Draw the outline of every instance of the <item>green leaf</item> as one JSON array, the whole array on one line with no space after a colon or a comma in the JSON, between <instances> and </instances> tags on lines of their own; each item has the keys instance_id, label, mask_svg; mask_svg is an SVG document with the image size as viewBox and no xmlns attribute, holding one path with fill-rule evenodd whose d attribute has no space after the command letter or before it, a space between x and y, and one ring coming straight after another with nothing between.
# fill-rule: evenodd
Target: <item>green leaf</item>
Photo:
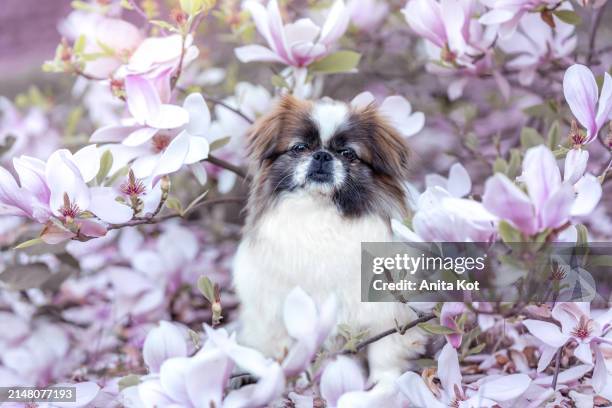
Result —
<instances>
[{"instance_id":1,"label":"green leaf","mask_svg":"<svg viewBox=\"0 0 612 408\"><path fill-rule=\"evenodd\" d=\"M126 376L121 378L118 382L119 390L121 391L126 388L140 384L141 381L139 376L134 374L130 374Z\"/></svg>"},{"instance_id":2,"label":"green leaf","mask_svg":"<svg viewBox=\"0 0 612 408\"><path fill-rule=\"evenodd\" d=\"M499 224L498 228L500 236L505 243L513 243L522 241L522 236L520 232L513 227L507 222L502 220Z\"/></svg>"},{"instance_id":3,"label":"green leaf","mask_svg":"<svg viewBox=\"0 0 612 408\"><path fill-rule=\"evenodd\" d=\"M324 58L310 65L310 68L313 72L329 74L347 72L353 71L359 63L361 56L358 52L344 50L331 54Z\"/></svg>"},{"instance_id":4,"label":"green leaf","mask_svg":"<svg viewBox=\"0 0 612 408\"><path fill-rule=\"evenodd\" d=\"M536 129L530 127L526 127L522 129L520 137L521 147L525 150L538 145L545 144L545 142L543 138Z\"/></svg>"},{"instance_id":5,"label":"green leaf","mask_svg":"<svg viewBox=\"0 0 612 408\"><path fill-rule=\"evenodd\" d=\"M574 11L565 9L566 10L556 10L552 13L562 21L568 24L573 25L580 25L582 21L581 17L576 13Z\"/></svg>"},{"instance_id":6,"label":"green leaf","mask_svg":"<svg viewBox=\"0 0 612 408\"><path fill-rule=\"evenodd\" d=\"M214 286L212 282L209 278L205 276L200 276L197 282L197 286L200 291L203 295L211 304L215 302L215 293Z\"/></svg>"},{"instance_id":7,"label":"green leaf","mask_svg":"<svg viewBox=\"0 0 612 408\"><path fill-rule=\"evenodd\" d=\"M168 197L165 203L166 207L172 210L181 215L184 214L183 208L181 202L175 197Z\"/></svg>"},{"instance_id":8,"label":"green leaf","mask_svg":"<svg viewBox=\"0 0 612 408\"><path fill-rule=\"evenodd\" d=\"M113 157L111 152L107 149L102 155L100 159L100 165L98 173L96 176L96 181L99 186L105 178L106 178L110 171L112 167L113 163Z\"/></svg>"},{"instance_id":9,"label":"green leaf","mask_svg":"<svg viewBox=\"0 0 612 408\"><path fill-rule=\"evenodd\" d=\"M470 349L469 350L467 354L469 355L476 354L480 353L486 346L486 344L487 343L483 342L474 347Z\"/></svg>"},{"instance_id":10,"label":"green leaf","mask_svg":"<svg viewBox=\"0 0 612 408\"><path fill-rule=\"evenodd\" d=\"M520 150L516 149L510 149L510 159L508 165L507 175L510 179L514 179L519 173L521 169L521 155Z\"/></svg>"},{"instance_id":11,"label":"green leaf","mask_svg":"<svg viewBox=\"0 0 612 408\"><path fill-rule=\"evenodd\" d=\"M588 232L586 227L582 224L577 224L575 225L577 232L577 240L576 244L579 246L588 246Z\"/></svg>"},{"instance_id":12,"label":"green leaf","mask_svg":"<svg viewBox=\"0 0 612 408\"><path fill-rule=\"evenodd\" d=\"M552 150L556 149L557 147L560 143L560 128L559 123L558 121L554 121L551 126L548 133L547 137L547 141L548 147Z\"/></svg>"},{"instance_id":13,"label":"green leaf","mask_svg":"<svg viewBox=\"0 0 612 408\"><path fill-rule=\"evenodd\" d=\"M279 75L273 75L271 78L271 82L274 87L281 88L289 89L290 87L289 85L283 77Z\"/></svg>"},{"instance_id":14,"label":"green leaf","mask_svg":"<svg viewBox=\"0 0 612 408\"><path fill-rule=\"evenodd\" d=\"M39 237L33 239L31 239L21 243L14 248L15 249L24 249L35 245L44 243L43 239Z\"/></svg>"},{"instance_id":15,"label":"green leaf","mask_svg":"<svg viewBox=\"0 0 612 408\"><path fill-rule=\"evenodd\" d=\"M227 136L216 140L211 143L210 144L210 151L213 151L221 148L229 143L231 139L231 136Z\"/></svg>"},{"instance_id":16,"label":"green leaf","mask_svg":"<svg viewBox=\"0 0 612 408\"><path fill-rule=\"evenodd\" d=\"M180 0L180 5L182 10L186 13L193 16L200 12L205 1L201 0Z\"/></svg>"},{"instance_id":17,"label":"green leaf","mask_svg":"<svg viewBox=\"0 0 612 408\"><path fill-rule=\"evenodd\" d=\"M432 334L436 334L443 335L452 334L456 333L456 331L452 329L446 327L435 323L431 323L425 322L424 323L420 323L419 322L418 327L425 331Z\"/></svg>"},{"instance_id":18,"label":"green leaf","mask_svg":"<svg viewBox=\"0 0 612 408\"><path fill-rule=\"evenodd\" d=\"M498 173L507 174L508 168L508 164L503 158L499 157L497 157L493 164L493 169L494 173Z\"/></svg>"},{"instance_id":19,"label":"green leaf","mask_svg":"<svg viewBox=\"0 0 612 408\"><path fill-rule=\"evenodd\" d=\"M161 20L150 20L150 23L163 29L172 32L178 32L178 29L169 23L165 21Z\"/></svg>"},{"instance_id":20,"label":"green leaf","mask_svg":"<svg viewBox=\"0 0 612 408\"><path fill-rule=\"evenodd\" d=\"M77 54L81 54L84 50L86 43L86 39L85 35L80 35L75 42L73 48L74 53Z\"/></svg>"},{"instance_id":21,"label":"green leaf","mask_svg":"<svg viewBox=\"0 0 612 408\"><path fill-rule=\"evenodd\" d=\"M208 190L206 190L192 201L185 209L182 213L183 215L188 213L208 194Z\"/></svg>"}]
</instances>

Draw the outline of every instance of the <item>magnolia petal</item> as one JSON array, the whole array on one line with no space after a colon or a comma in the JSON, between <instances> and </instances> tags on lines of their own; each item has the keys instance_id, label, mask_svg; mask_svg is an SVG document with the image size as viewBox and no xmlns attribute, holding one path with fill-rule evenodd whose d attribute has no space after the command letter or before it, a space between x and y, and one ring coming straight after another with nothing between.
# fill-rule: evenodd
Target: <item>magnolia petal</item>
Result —
<instances>
[{"instance_id":1,"label":"magnolia petal","mask_svg":"<svg viewBox=\"0 0 612 408\"><path fill-rule=\"evenodd\" d=\"M595 344L593 347L595 356L595 364L592 376L592 382L594 390L599 394L603 391L606 386L609 377L606 365L606 361L601 350L599 346Z\"/></svg>"},{"instance_id":2,"label":"magnolia petal","mask_svg":"<svg viewBox=\"0 0 612 408\"><path fill-rule=\"evenodd\" d=\"M292 64L294 63L293 59L289 51L284 31L284 27L277 0L269 0L267 7L267 22L270 35L268 39L269 44L271 47L279 56Z\"/></svg>"},{"instance_id":3,"label":"magnolia petal","mask_svg":"<svg viewBox=\"0 0 612 408\"><path fill-rule=\"evenodd\" d=\"M268 48L261 45L248 45L246 46L239 47L234 50L235 54L239 61L246 63L255 61L270 62L277 62L281 63L286 62L280 56L273 51Z\"/></svg>"},{"instance_id":4,"label":"magnolia petal","mask_svg":"<svg viewBox=\"0 0 612 408\"><path fill-rule=\"evenodd\" d=\"M158 129L174 129L183 126L189 122L189 112L182 107L169 104L164 104L159 106L159 109L157 114L145 120L147 125Z\"/></svg>"},{"instance_id":5,"label":"magnolia petal","mask_svg":"<svg viewBox=\"0 0 612 408\"><path fill-rule=\"evenodd\" d=\"M189 143L190 139L186 133L182 133L172 140L169 145L160 157L158 162L154 170L151 175L152 178L162 175L172 173L180 169L184 163L189 149Z\"/></svg>"},{"instance_id":6,"label":"magnolia petal","mask_svg":"<svg viewBox=\"0 0 612 408\"><path fill-rule=\"evenodd\" d=\"M75 408L84 407L94 400L100 391L100 386L91 380L87 382L75 383L65 383L55 384L54 387L74 387L75 391L75 402L53 402L53 407L64 408Z\"/></svg>"},{"instance_id":7,"label":"magnolia petal","mask_svg":"<svg viewBox=\"0 0 612 408\"><path fill-rule=\"evenodd\" d=\"M575 366L568 369L559 373L557 381L557 384L565 384L572 383L583 377L587 373L593 369L593 365L582 364L584 365ZM553 379L553 375L544 377L540 377L533 380L533 384L551 386Z\"/></svg>"},{"instance_id":8,"label":"magnolia petal","mask_svg":"<svg viewBox=\"0 0 612 408\"><path fill-rule=\"evenodd\" d=\"M98 128L91 136L90 139L90 143L109 142L121 142L131 133L139 128L141 126L131 126L113 125Z\"/></svg>"},{"instance_id":9,"label":"magnolia petal","mask_svg":"<svg viewBox=\"0 0 612 408\"><path fill-rule=\"evenodd\" d=\"M71 205L76 205L81 211L88 210L90 203L90 192L88 187L83 179L79 170L73 162L72 157L69 151L64 148L53 153L47 161L45 172L48 186L50 191L50 205L51 209L55 215L61 215L59 210L64 206L64 200L65 194L69 199Z\"/></svg>"},{"instance_id":10,"label":"magnolia petal","mask_svg":"<svg viewBox=\"0 0 612 408\"><path fill-rule=\"evenodd\" d=\"M113 188L109 187L93 187L91 190L91 201L88 209L104 222L115 224L123 223L129 221L134 215L131 207L121 203L116 200L117 194Z\"/></svg>"},{"instance_id":11,"label":"magnolia petal","mask_svg":"<svg viewBox=\"0 0 612 408\"><path fill-rule=\"evenodd\" d=\"M160 159L161 154L155 154L153 155L143 156L138 158L132 163L131 168L134 173L136 178L145 179L151 176Z\"/></svg>"},{"instance_id":12,"label":"magnolia petal","mask_svg":"<svg viewBox=\"0 0 612 408\"><path fill-rule=\"evenodd\" d=\"M528 193L537 210L541 209L544 204L559 187L561 184L561 179L560 172L553 154L546 146L540 145L527 150L523 163L523 171L521 176L527 187Z\"/></svg>"},{"instance_id":13,"label":"magnolia petal","mask_svg":"<svg viewBox=\"0 0 612 408\"><path fill-rule=\"evenodd\" d=\"M574 353L575 357L579 359L581 361L586 364L593 364L593 361L591 349L589 343L580 342L574 351Z\"/></svg>"},{"instance_id":14,"label":"magnolia petal","mask_svg":"<svg viewBox=\"0 0 612 408\"><path fill-rule=\"evenodd\" d=\"M11 174L7 170L0 166L0 215L13 215L31 217L32 215L32 196L19 187Z\"/></svg>"},{"instance_id":15,"label":"magnolia petal","mask_svg":"<svg viewBox=\"0 0 612 408\"><path fill-rule=\"evenodd\" d=\"M590 139L595 137L596 126L595 117L595 105L598 99L598 88L594 77L592 73L586 66L578 64L574 64L566 70L563 80L563 89L566 100L572 112L576 118L587 130L587 137Z\"/></svg>"},{"instance_id":16,"label":"magnolia petal","mask_svg":"<svg viewBox=\"0 0 612 408\"><path fill-rule=\"evenodd\" d=\"M266 371L256 384L248 385L230 393L223 401L223 408L245 408L269 406L270 402L274 401L282 392L285 387L285 379L281 368L277 362L269 365Z\"/></svg>"},{"instance_id":17,"label":"magnolia petal","mask_svg":"<svg viewBox=\"0 0 612 408\"><path fill-rule=\"evenodd\" d=\"M455 387L462 389L462 377L459 364L457 351L451 344L447 343L442 349L438 357L438 376L442 385L443 389L452 394Z\"/></svg>"},{"instance_id":18,"label":"magnolia petal","mask_svg":"<svg viewBox=\"0 0 612 408\"><path fill-rule=\"evenodd\" d=\"M70 231L51 222L48 222L45 226L41 234L41 238L44 242L48 244L53 245L63 242L70 239L76 235Z\"/></svg>"},{"instance_id":19,"label":"magnolia petal","mask_svg":"<svg viewBox=\"0 0 612 408\"><path fill-rule=\"evenodd\" d=\"M532 335L533 335L548 345L552 347L558 348L564 345L569 340L569 336L561 332L558 326L549 322L527 319L523 323Z\"/></svg>"},{"instance_id":20,"label":"magnolia petal","mask_svg":"<svg viewBox=\"0 0 612 408\"><path fill-rule=\"evenodd\" d=\"M160 98L153 84L148 79L143 76L135 75L128 75L125 79L125 89L127 100L128 109L132 115L140 124L144 125L149 120L153 119L158 116L160 110L161 102Z\"/></svg>"},{"instance_id":21,"label":"magnolia petal","mask_svg":"<svg viewBox=\"0 0 612 408\"><path fill-rule=\"evenodd\" d=\"M317 344L319 345L323 343L329 335L335 326L337 321L337 300L335 296L331 295L323 304L320 309L319 317L319 321L317 327Z\"/></svg>"},{"instance_id":22,"label":"magnolia petal","mask_svg":"<svg viewBox=\"0 0 612 408\"><path fill-rule=\"evenodd\" d=\"M186 129L189 134L193 136L205 136L210 126L211 118L210 112L203 96L198 93L191 93L186 98L183 104L183 108L189 113L189 122Z\"/></svg>"},{"instance_id":23,"label":"magnolia petal","mask_svg":"<svg viewBox=\"0 0 612 408\"><path fill-rule=\"evenodd\" d=\"M548 366L557 352L559 348L552 347L545 344L540 348L541 354L540 358L538 362L537 371L539 373L545 370Z\"/></svg>"},{"instance_id":24,"label":"magnolia petal","mask_svg":"<svg viewBox=\"0 0 612 408\"><path fill-rule=\"evenodd\" d=\"M365 379L360 367L354 360L345 356L339 356L333 361L327 365L321 377L320 384L321 395L326 401L328 405L332 407L336 406L339 398L345 393L351 391L359 391L364 389L365 383Z\"/></svg>"},{"instance_id":25,"label":"magnolia petal","mask_svg":"<svg viewBox=\"0 0 612 408\"><path fill-rule=\"evenodd\" d=\"M244 2L244 9L250 13L253 20L255 24L257 30L268 43L271 44L271 35L268 22L268 14L265 7L259 2L254 0Z\"/></svg>"},{"instance_id":26,"label":"magnolia petal","mask_svg":"<svg viewBox=\"0 0 612 408\"><path fill-rule=\"evenodd\" d=\"M285 300L283 310L283 318L285 326L290 336L296 339L300 339L307 336L311 336L315 330L317 322L317 312L315 304L311 297L300 287L296 287L288 294Z\"/></svg>"},{"instance_id":27,"label":"magnolia petal","mask_svg":"<svg viewBox=\"0 0 612 408\"><path fill-rule=\"evenodd\" d=\"M175 402L168 397L159 379L148 379L138 385L138 395L144 406L146 408L169 407Z\"/></svg>"},{"instance_id":28,"label":"magnolia petal","mask_svg":"<svg viewBox=\"0 0 612 408\"><path fill-rule=\"evenodd\" d=\"M327 46L329 46L341 37L348 27L350 19L350 14L346 9L343 0L336 0L330 10L321 30L319 42Z\"/></svg>"},{"instance_id":29,"label":"magnolia petal","mask_svg":"<svg viewBox=\"0 0 612 408\"><path fill-rule=\"evenodd\" d=\"M479 392L482 397L498 402L502 402L511 400L517 398L526 391L532 381L529 376L525 374L511 374L513 375L508 375L488 381L486 380L481 383L479 388Z\"/></svg>"},{"instance_id":30,"label":"magnolia petal","mask_svg":"<svg viewBox=\"0 0 612 408\"><path fill-rule=\"evenodd\" d=\"M186 357L174 357L163 362L160 367L159 380L164 393L173 400L177 402L182 403L189 406L189 396L186 384L191 359Z\"/></svg>"},{"instance_id":31,"label":"magnolia petal","mask_svg":"<svg viewBox=\"0 0 612 408\"><path fill-rule=\"evenodd\" d=\"M550 228L552 229L560 227L568 221L574 200L574 195L572 187L570 185L564 184L545 201L540 209L539 219L541 223L540 225L540 229Z\"/></svg>"},{"instance_id":32,"label":"magnolia petal","mask_svg":"<svg viewBox=\"0 0 612 408\"><path fill-rule=\"evenodd\" d=\"M128 135L122 142L123 145L132 147L139 146L149 141L157 134L159 130L155 128L151 127L140 127L135 130Z\"/></svg>"},{"instance_id":33,"label":"magnolia petal","mask_svg":"<svg viewBox=\"0 0 612 408\"><path fill-rule=\"evenodd\" d=\"M527 195L516 186L505 176L498 173L486 181L485 186L485 190L482 201L486 210L502 219L508 220L516 227L525 233L530 235L537 232L537 224L534 215L534 209Z\"/></svg>"},{"instance_id":34,"label":"magnolia petal","mask_svg":"<svg viewBox=\"0 0 612 408\"><path fill-rule=\"evenodd\" d=\"M449 171L448 184L448 190L453 196L458 197L462 197L468 195L471 190L472 186L471 179L467 171L463 165L459 163L454 163L451 167Z\"/></svg>"},{"instance_id":35,"label":"magnolia petal","mask_svg":"<svg viewBox=\"0 0 612 408\"><path fill-rule=\"evenodd\" d=\"M313 43L320 32L320 28L309 18L301 18L292 23L286 24L284 28L287 42L290 46L294 45L295 43L306 42Z\"/></svg>"},{"instance_id":36,"label":"magnolia petal","mask_svg":"<svg viewBox=\"0 0 612 408\"><path fill-rule=\"evenodd\" d=\"M79 230L80 234L90 237L101 237L106 235L107 231L106 227L100 223L89 219L79 220Z\"/></svg>"},{"instance_id":37,"label":"magnolia petal","mask_svg":"<svg viewBox=\"0 0 612 408\"><path fill-rule=\"evenodd\" d=\"M100 152L96 145L90 145L81 149L74 154L72 158L75 164L80 171L84 181L87 183L93 179L97 174L99 170L101 153Z\"/></svg>"},{"instance_id":38,"label":"magnolia petal","mask_svg":"<svg viewBox=\"0 0 612 408\"><path fill-rule=\"evenodd\" d=\"M570 184L575 184L585 173L589 156L589 152L586 150L578 148L579 149L574 148L569 151L566 156L564 166L564 174L563 180Z\"/></svg>"},{"instance_id":39,"label":"magnolia petal","mask_svg":"<svg viewBox=\"0 0 612 408\"><path fill-rule=\"evenodd\" d=\"M504 9L493 9L483 14L478 20L480 24L487 25L494 25L506 22L512 19L515 15L512 11Z\"/></svg>"},{"instance_id":40,"label":"magnolia petal","mask_svg":"<svg viewBox=\"0 0 612 408\"><path fill-rule=\"evenodd\" d=\"M172 357L187 357L187 345L182 331L176 325L166 321L161 321L158 327L153 328L147 335L144 342L142 352L144 361L150 372L158 372L163 362Z\"/></svg>"},{"instance_id":41,"label":"magnolia petal","mask_svg":"<svg viewBox=\"0 0 612 408\"><path fill-rule=\"evenodd\" d=\"M394 235L398 237L398 238L407 242L423 242L423 239L410 229L398 220L392 218L391 224Z\"/></svg>"},{"instance_id":42,"label":"magnolia petal","mask_svg":"<svg viewBox=\"0 0 612 408\"><path fill-rule=\"evenodd\" d=\"M13 159L13 165L19 177L19 180L22 188L34 195L42 205L47 205L49 200L50 192L45 180L45 162L35 158L26 156L21 156L21 157ZM2 187L0 184L0 190Z\"/></svg>"},{"instance_id":43,"label":"magnolia petal","mask_svg":"<svg viewBox=\"0 0 612 408\"><path fill-rule=\"evenodd\" d=\"M373 94L369 91L365 91L355 96L350 102L351 106L358 108L364 108L371 104L371 103L375 102L375 98Z\"/></svg>"},{"instance_id":44,"label":"magnolia petal","mask_svg":"<svg viewBox=\"0 0 612 408\"><path fill-rule=\"evenodd\" d=\"M190 400L195 407L221 407L225 386L230 374L233 364L225 354L219 350L212 349L193 357L186 374L186 387Z\"/></svg>"},{"instance_id":45,"label":"magnolia petal","mask_svg":"<svg viewBox=\"0 0 612 408\"><path fill-rule=\"evenodd\" d=\"M596 123L596 128L599 129L610 119L610 114L612 111L612 78L608 72L604 72L604 80L599 101L597 113L595 121ZM591 135L594 137L597 135Z\"/></svg>"},{"instance_id":46,"label":"magnolia petal","mask_svg":"<svg viewBox=\"0 0 612 408\"><path fill-rule=\"evenodd\" d=\"M408 371L401 376L395 381L401 393L416 407L439 408L444 408L447 406L436 398L418 374Z\"/></svg>"},{"instance_id":47,"label":"magnolia petal","mask_svg":"<svg viewBox=\"0 0 612 408\"><path fill-rule=\"evenodd\" d=\"M590 214L595 208L601 199L602 193L602 187L597 178L590 174L585 174L575 185L576 193L576 197L572 207L571 208L571 215L576 216L584 216Z\"/></svg>"}]
</instances>

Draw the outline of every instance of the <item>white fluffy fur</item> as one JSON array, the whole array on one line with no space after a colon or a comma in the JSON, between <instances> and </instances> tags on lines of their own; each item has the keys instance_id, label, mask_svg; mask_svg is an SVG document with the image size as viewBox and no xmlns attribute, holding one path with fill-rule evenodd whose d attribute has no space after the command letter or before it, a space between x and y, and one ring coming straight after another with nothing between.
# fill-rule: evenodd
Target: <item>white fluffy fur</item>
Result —
<instances>
[{"instance_id":1,"label":"white fluffy fur","mask_svg":"<svg viewBox=\"0 0 612 408\"><path fill-rule=\"evenodd\" d=\"M346 121L349 111L347 105L343 103L335 101L321 101L314 104L312 111L312 118L317 123L319 131L319 135L323 143L326 143Z\"/></svg>"},{"instance_id":2,"label":"white fluffy fur","mask_svg":"<svg viewBox=\"0 0 612 408\"><path fill-rule=\"evenodd\" d=\"M398 303L362 303L360 299L360 245L362 241L391 241L392 237L388 221L373 215L366 216L351 220L341 216L329 197L303 190L282 195L276 206L264 213L255 226L246 233L235 257L234 272L235 286L242 303L242 324L241 341L261 350L269 356L280 357L292 343L284 328L282 316L282 307L286 296L295 286L299 286L312 296L319 305L332 293L339 301L339 323L347 324L355 328L366 329L372 334L394 327L395 321L406 322L415 318L414 312L406 306ZM406 366L406 361L422 352L425 338L421 332L411 331L402 336L395 334L375 343L367 350L372 380L392 379L398 376Z\"/></svg>"}]
</instances>

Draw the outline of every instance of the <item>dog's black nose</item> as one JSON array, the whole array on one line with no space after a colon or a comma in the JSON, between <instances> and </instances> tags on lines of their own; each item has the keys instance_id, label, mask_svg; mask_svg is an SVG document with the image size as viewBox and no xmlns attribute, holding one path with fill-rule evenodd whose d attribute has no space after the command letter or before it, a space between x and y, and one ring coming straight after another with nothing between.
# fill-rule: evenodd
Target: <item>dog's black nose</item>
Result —
<instances>
[{"instance_id":1,"label":"dog's black nose","mask_svg":"<svg viewBox=\"0 0 612 408\"><path fill-rule=\"evenodd\" d=\"M331 154L325 151L318 151L314 153L313 158L315 161L326 162L331 161L333 158Z\"/></svg>"}]
</instances>

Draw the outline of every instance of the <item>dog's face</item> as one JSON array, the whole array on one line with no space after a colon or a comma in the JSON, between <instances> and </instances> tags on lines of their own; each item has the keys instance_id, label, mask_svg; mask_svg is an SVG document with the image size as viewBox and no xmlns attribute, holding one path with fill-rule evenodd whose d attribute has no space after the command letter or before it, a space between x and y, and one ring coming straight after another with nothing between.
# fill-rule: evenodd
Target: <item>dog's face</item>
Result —
<instances>
[{"instance_id":1,"label":"dog's face","mask_svg":"<svg viewBox=\"0 0 612 408\"><path fill-rule=\"evenodd\" d=\"M256 212L263 211L281 195L296 192L305 192L329 198L343 215L353 217L375 212L388 216L405 213L403 183L408 173L408 150L402 138L380 116L374 107L356 110L343 103L335 102L322 102L312 103L298 100L289 96L282 99L274 111L260 120L254 128L250 137L250 148L251 170L254 174L252 200Z\"/></svg>"}]
</instances>

